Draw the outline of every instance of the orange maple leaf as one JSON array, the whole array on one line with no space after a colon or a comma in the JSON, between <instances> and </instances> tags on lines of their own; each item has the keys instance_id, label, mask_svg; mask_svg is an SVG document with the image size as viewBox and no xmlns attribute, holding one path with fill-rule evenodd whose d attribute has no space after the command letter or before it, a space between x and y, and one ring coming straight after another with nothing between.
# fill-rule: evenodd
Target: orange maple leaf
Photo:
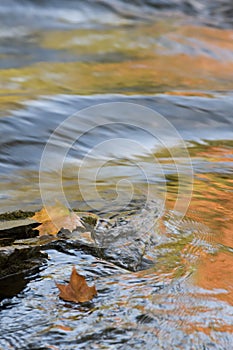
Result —
<instances>
[{"instance_id":1,"label":"orange maple leaf","mask_svg":"<svg viewBox=\"0 0 233 350\"><path fill-rule=\"evenodd\" d=\"M81 222L80 217L73 212L70 212L69 209L64 206L58 202L56 205L43 208L31 218L38 222L42 224L37 227L33 230L39 230L39 235L44 235L48 234L55 235L63 228L68 230L71 232L78 227L84 227Z\"/></svg>"},{"instance_id":2,"label":"orange maple leaf","mask_svg":"<svg viewBox=\"0 0 233 350\"><path fill-rule=\"evenodd\" d=\"M90 301L97 293L95 286L91 286L91 287L88 286L84 277L78 274L75 267L73 267L69 283L70 284L66 285L56 283L56 285L60 291L59 297L64 300L79 303Z\"/></svg>"}]
</instances>

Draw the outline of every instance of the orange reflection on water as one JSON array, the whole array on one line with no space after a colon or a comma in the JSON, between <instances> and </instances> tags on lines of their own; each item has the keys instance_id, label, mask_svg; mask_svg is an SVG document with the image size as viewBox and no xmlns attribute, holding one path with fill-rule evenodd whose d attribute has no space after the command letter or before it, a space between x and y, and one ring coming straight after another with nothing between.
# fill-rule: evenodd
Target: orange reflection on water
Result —
<instances>
[{"instance_id":1,"label":"orange reflection on water","mask_svg":"<svg viewBox=\"0 0 233 350\"><path fill-rule=\"evenodd\" d=\"M210 173L200 174L194 184L194 193L189 212L191 216L195 213L199 220L208 226L212 230L211 238L213 245L218 251L213 254L205 254L200 256L195 277L195 283L201 287L210 290L219 290L216 297L233 305L233 255L231 251L233 247L233 220L232 201L233 197L232 184L233 182L229 175L223 172L221 173ZM233 158L233 151L231 147L216 147L212 146L200 152L197 156L207 158L209 162L219 163L224 162L231 162Z\"/></svg>"},{"instance_id":2,"label":"orange reflection on water","mask_svg":"<svg viewBox=\"0 0 233 350\"><path fill-rule=\"evenodd\" d=\"M206 289L213 290L219 290L219 293L214 295L219 299L227 302L233 306L233 254L225 252L219 252L218 254L210 255L201 258L195 277L195 281L198 286Z\"/></svg>"},{"instance_id":3,"label":"orange reflection on water","mask_svg":"<svg viewBox=\"0 0 233 350\"><path fill-rule=\"evenodd\" d=\"M186 325L186 332L191 334L192 333L197 332L201 332L209 336L210 336L212 331L225 333L225 332L229 333L233 333L233 326L229 325L224 325L222 324L210 326L205 326L201 324L195 323L191 323Z\"/></svg>"}]
</instances>

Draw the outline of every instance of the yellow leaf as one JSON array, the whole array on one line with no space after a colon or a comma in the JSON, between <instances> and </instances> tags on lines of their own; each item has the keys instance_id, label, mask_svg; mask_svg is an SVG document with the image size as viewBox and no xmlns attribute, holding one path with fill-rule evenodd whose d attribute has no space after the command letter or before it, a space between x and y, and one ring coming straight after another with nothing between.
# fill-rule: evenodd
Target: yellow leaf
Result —
<instances>
[{"instance_id":1,"label":"yellow leaf","mask_svg":"<svg viewBox=\"0 0 233 350\"><path fill-rule=\"evenodd\" d=\"M63 228L68 230L71 232L78 227L84 227L81 222L80 217L73 212L70 212L65 206L58 202L56 205L43 208L31 218L38 222L42 224L35 228L35 230L39 230L39 235L44 235L48 234L55 235Z\"/></svg>"}]
</instances>

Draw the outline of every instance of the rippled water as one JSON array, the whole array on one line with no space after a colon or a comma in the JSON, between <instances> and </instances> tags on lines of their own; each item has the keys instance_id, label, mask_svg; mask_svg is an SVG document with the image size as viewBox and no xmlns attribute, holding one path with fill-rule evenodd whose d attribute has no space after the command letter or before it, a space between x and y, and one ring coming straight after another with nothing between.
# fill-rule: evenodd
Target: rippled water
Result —
<instances>
[{"instance_id":1,"label":"rippled water","mask_svg":"<svg viewBox=\"0 0 233 350\"><path fill-rule=\"evenodd\" d=\"M36 1L11 1L0 3L0 75L0 174L0 212L18 209L35 210L42 206L38 172L43 149L50 135L66 118L88 107L109 102L115 103L108 113L92 110L77 114L74 122L66 125L53 141L46 166L41 173L47 198L53 201L61 195L57 183L60 152L75 139L65 158L62 176L64 193L71 206L93 211L104 218L119 216L136 223L138 210L145 205L149 183L153 201L163 202L154 244L149 253L155 263L150 269L133 272L80 251L67 248L62 252L50 250L48 264L30 274L1 282L0 341L0 349L199 349L231 349L233 337L233 236L232 191L233 149L233 103L232 86L233 55L232 6L230 1L201 2L197 1L79 1L49 1L42 4ZM175 207L179 186L178 169L182 175L183 200L188 203L191 186L191 177L185 177L190 165L177 150L177 138L170 135L167 129L141 113L137 115L140 125L151 127L152 135L129 123L133 117L132 110L122 113L119 102L139 105L160 113L174 127L185 142L192 163L193 175L193 191L188 211L178 224L179 211ZM55 281L68 280L73 265L90 281L96 284L98 296L88 305L76 305L59 300ZM83 157L94 150L88 159L78 183L78 175ZM95 174L99 197L93 192L92 179ZM102 148L95 147L109 140L117 140ZM145 228L149 214L138 227ZM101 121L102 126L89 129Z\"/></svg>"}]
</instances>

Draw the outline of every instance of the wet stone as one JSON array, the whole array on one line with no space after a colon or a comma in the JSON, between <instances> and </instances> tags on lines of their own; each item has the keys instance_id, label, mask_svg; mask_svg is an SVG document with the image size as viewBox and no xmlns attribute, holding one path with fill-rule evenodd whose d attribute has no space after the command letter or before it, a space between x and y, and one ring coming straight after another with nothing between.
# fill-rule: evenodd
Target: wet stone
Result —
<instances>
[{"instance_id":1,"label":"wet stone","mask_svg":"<svg viewBox=\"0 0 233 350\"><path fill-rule=\"evenodd\" d=\"M148 259L146 258L157 244L159 209L159 204L157 201L151 202L142 209L133 215L128 217L123 218L121 217L115 220L110 227L107 225L97 225L93 233L93 237L97 247L101 247L103 252L103 257L107 260L131 271L136 271L149 268L156 262L152 259Z\"/></svg>"},{"instance_id":2,"label":"wet stone","mask_svg":"<svg viewBox=\"0 0 233 350\"><path fill-rule=\"evenodd\" d=\"M39 266L46 261L47 255L44 251L43 253L40 246L33 246L29 244L23 244L17 243L17 240L26 240L35 238L39 232L33 229L39 224L26 216L32 214L20 211L12 213L1 214L0 229L0 280L12 275L28 271L35 267Z\"/></svg>"},{"instance_id":3,"label":"wet stone","mask_svg":"<svg viewBox=\"0 0 233 350\"><path fill-rule=\"evenodd\" d=\"M46 253L41 251L40 247L21 246L20 245L16 246L10 246L0 247L0 280L10 275L11 275L23 272L28 271L46 261L47 255Z\"/></svg>"}]
</instances>

